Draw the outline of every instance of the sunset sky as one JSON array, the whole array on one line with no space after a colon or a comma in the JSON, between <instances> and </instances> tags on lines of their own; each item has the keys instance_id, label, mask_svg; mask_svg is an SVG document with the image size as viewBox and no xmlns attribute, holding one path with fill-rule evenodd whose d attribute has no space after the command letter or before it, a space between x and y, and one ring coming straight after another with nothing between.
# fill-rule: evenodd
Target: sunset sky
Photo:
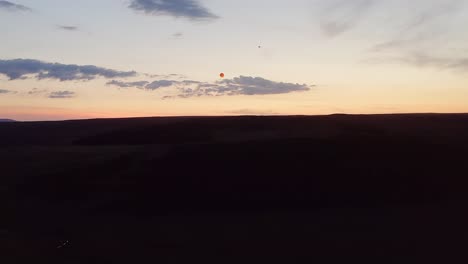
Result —
<instances>
[{"instance_id":1,"label":"sunset sky","mask_svg":"<svg viewBox=\"0 0 468 264\"><path fill-rule=\"evenodd\" d=\"M141 116L244 115L360 113L468 112L468 1L457 0L237 0L10 0L0 2L0 117L21 120L54 120L88 118ZM224 80L218 75L225 72Z\"/></svg>"}]
</instances>

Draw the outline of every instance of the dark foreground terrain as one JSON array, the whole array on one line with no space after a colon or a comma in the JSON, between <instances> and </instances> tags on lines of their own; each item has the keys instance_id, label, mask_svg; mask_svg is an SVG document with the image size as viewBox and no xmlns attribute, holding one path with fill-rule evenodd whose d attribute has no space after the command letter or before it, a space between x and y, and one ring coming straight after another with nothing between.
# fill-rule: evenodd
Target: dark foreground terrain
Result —
<instances>
[{"instance_id":1,"label":"dark foreground terrain","mask_svg":"<svg viewBox=\"0 0 468 264\"><path fill-rule=\"evenodd\" d=\"M343 115L304 117L254 117L148 118L52 122L0 123L0 191L1 195L0 242L0 263L223 263L468 263L468 115L428 115L387 115L365 116Z\"/></svg>"}]
</instances>

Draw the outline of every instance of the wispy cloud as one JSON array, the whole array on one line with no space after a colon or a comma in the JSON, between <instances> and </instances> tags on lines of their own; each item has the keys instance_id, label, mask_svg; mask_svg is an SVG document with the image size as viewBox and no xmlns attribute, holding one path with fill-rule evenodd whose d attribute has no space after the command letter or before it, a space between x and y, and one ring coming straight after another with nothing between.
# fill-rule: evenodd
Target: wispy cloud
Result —
<instances>
[{"instance_id":1,"label":"wispy cloud","mask_svg":"<svg viewBox=\"0 0 468 264\"><path fill-rule=\"evenodd\" d=\"M172 37L177 39L178 38L182 38L183 37L183 33L179 32L172 34Z\"/></svg>"},{"instance_id":2,"label":"wispy cloud","mask_svg":"<svg viewBox=\"0 0 468 264\"><path fill-rule=\"evenodd\" d=\"M414 17L406 27L405 30L408 31L413 29L422 27L429 23L438 19L441 17L446 16L458 11L463 2L459 0L444 0L446 1L441 1L434 5L431 5L431 2L428 2L429 6Z\"/></svg>"},{"instance_id":3,"label":"wispy cloud","mask_svg":"<svg viewBox=\"0 0 468 264\"><path fill-rule=\"evenodd\" d=\"M354 28L363 17L369 9L375 2L375 0L333 0L324 10L324 14L320 26L324 34L329 37L334 37Z\"/></svg>"},{"instance_id":4,"label":"wispy cloud","mask_svg":"<svg viewBox=\"0 0 468 264\"><path fill-rule=\"evenodd\" d=\"M35 95L40 94L47 93L47 90L44 89L34 88L27 93L30 95Z\"/></svg>"},{"instance_id":5,"label":"wispy cloud","mask_svg":"<svg viewBox=\"0 0 468 264\"><path fill-rule=\"evenodd\" d=\"M178 18L180 17L192 20L211 20L219 18L196 0L132 0L129 6L131 9L142 12L149 15L153 15L157 16L162 15L172 16Z\"/></svg>"},{"instance_id":6,"label":"wispy cloud","mask_svg":"<svg viewBox=\"0 0 468 264\"><path fill-rule=\"evenodd\" d=\"M62 99L71 98L75 97L75 93L70 91L58 91L56 92L51 92L48 97L54 99Z\"/></svg>"},{"instance_id":7,"label":"wispy cloud","mask_svg":"<svg viewBox=\"0 0 468 264\"><path fill-rule=\"evenodd\" d=\"M448 47L455 47L460 44L456 36L450 34L448 28L452 20L455 19L458 12L463 9L464 1L458 0L448 0L444 1L429 1L410 3L418 6L412 11L409 18L401 18L401 22L402 26L387 40L373 45L369 50L372 57L366 61L373 63L396 63L414 66L415 67L440 69L443 70L451 70L464 73L468 72L468 58L466 52L462 53Z\"/></svg>"},{"instance_id":8,"label":"wispy cloud","mask_svg":"<svg viewBox=\"0 0 468 264\"><path fill-rule=\"evenodd\" d=\"M113 80L106 83L108 85L112 85L117 86L121 88L129 88L133 87L142 88L146 86L146 85L150 83L148 81L144 81L126 82L115 80Z\"/></svg>"},{"instance_id":9,"label":"wispy cloud","mask_svg":"<svg viewBox=\"0 0 468 264\"><path fill-rule=\"evenodd\" d=\"M461 8L463 2L459 0L447 0L435 3L430 1L419 4L419 7L413 15L395 35L390 39L380 43L375 44L370 50L374 52L384 52L396 50L412 48L423 43L432 42L447 31L442 29L446 27L439 27L443 30L437 32L435 28L436 24L442 24L453 17L453 14L457 13Z\"/></svg>"},{"instance_id":10,"label":"wispy cloud","mask_svg":"<svg viewBox=\"0 0 468 264\"><path fill-rule=\"evenodd\" d=\"M468 73L468 57L448 57L436 56L427 54L420 52L416 52L400 58L396 58L395 61L403 63L420 67L430 67L434 68L454 70L463 72Z\"/></svg>"},{"instance_id":11,"label":"wispy cloud","mask_svg":"<svg viewBox=\"0 0 468 264\"><path fill-rule=\"evenodd\" d=\"M62 30L69 31L78 31L79 29L78 27L74 26L70 26L58 25L57 28Z\"/></svg>"},{"instance_id":12,"label":"wispy cloud","mask_svg":"<svg viewBox=\"0 0 468 264\"><path fill-rule=\"evenodd\" d=\"M4 74L11 80L21 79L31 75L40 80L45 79L56 79L61 81L84 80L91 80L98 77L111 78L123 78L136 76L136 71L120 71L99 67L92 65L86 65L82 66L70 64L50 63L37 60L25 59L15 59L13 60L0 60L0 74Z\"/></svg>"},{"instance_id":13,"label":"wispy cloud","mask_svg":"<svg viewBox=\"0 0 468 264\"><path fill-rule=\"evenodd\" d=\"M32 9L23 5L19 4L11 3L13 2L5 1L1 0L0 3L0 9L1 9L14 12L15 11L32 11Z\"/></svg>"},{"instance_id":14,"label":"wispy cloud","mask_svg":"<svg viewBox=\"0 0 468 264\"><path fill-rule=\"evenodd\" d=\"M431 68L443 70L451 70L457 72L464 73L468 73L468 56L461 57L453 56L439 56L426 53L422 51L417 52L403 53L401 54L389 56L376 57L365 60L365 62L373 64L390 64L388 63L396 64L394 63L400 64L423 68Z\"/></svg>"}]
</instances>

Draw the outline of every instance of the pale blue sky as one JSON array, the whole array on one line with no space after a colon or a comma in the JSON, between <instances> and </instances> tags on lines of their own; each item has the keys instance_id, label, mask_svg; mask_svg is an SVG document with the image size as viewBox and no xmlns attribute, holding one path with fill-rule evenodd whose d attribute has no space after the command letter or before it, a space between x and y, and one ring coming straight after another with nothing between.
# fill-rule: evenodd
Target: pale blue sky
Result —
<instances>
[{"instance_id":1,"label":"pale blue sky","mask_svg":"<svg viewBox=\"0 0 468 264\"><path fill-rule=\"evenodd\" d=\"M4 62L3 71L11 70L15 59L39 60L47 67L48 63L88 65L125 72L134 71L138 74L129 78L116 78L94 75L88 81L80 80L59 81L53 78L39 80L33 77L37 72L29 72L28 79L11 80L0 72L0 90L10 91L0 94L0 118L35 119L55 119L85 117L150 115L217 115L239 113L318 114L338 112L363 113L398 112L468 112L468 2L460 0L417 0L413 1L355 0L300 0L280 1L240 0L236 1L212 0L164 0L177 9L157 11L149 14L129 8L133 1L139 4L160 3L156 0L18 0L0 1L0 61ZM172 85L150 89L143 87L121 87L105 84L113 80L123 83L170 81ZM193 5L210 15L204 18L184 16L184 5ZM227 77L220 83L218 75L223 71ZM144 74L159 75L178 74L178 76L149 76ZM30 8L24 10L10 4Z\"/></svg>"}]
</instances>

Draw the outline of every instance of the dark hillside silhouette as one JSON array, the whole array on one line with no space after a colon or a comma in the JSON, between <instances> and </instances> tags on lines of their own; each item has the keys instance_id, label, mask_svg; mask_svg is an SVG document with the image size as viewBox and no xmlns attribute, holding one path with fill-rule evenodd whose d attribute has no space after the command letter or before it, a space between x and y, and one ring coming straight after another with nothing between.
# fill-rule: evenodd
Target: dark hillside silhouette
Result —
<instances>
[{"instance_id":1,"label":"dark hillside silhouette","mask_svg":"<svg viewBox=\"0 0 468 264\"><path fill-rule=\"evenodd\" d=\"M468 114L419 114L415 115L340 115L323 116L150 118L5 123L0 125L1 189L7 203L0 208L9 216L2 219L2 248L8 248L8 260L46 260L51 263L185 263L190 260L205 258L223 263L258 262L290 263L302 256L317 261L341 262L354 257L363 257L374 263L439 263L462 258L468 235L465 212L468 199ZM69 240L71 244L58 250L59 241Z\"/></svg>"}]
</instances>

